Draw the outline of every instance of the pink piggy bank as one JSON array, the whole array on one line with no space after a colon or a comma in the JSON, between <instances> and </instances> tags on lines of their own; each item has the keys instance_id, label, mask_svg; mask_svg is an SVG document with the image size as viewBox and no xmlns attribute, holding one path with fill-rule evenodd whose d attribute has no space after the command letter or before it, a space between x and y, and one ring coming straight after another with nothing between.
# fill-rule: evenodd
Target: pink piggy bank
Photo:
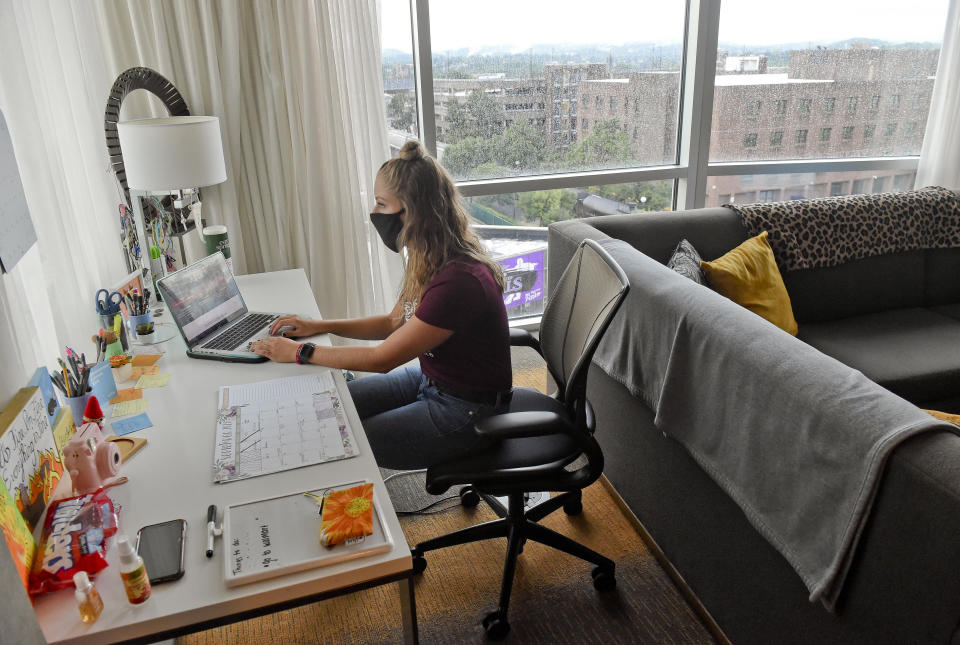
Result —
<instances>
[{"instance_id":1,"label":"pink piggy bank","mask_svg":"<svg viewBox=\"0 0 960 645\"><path fill-rule=\"evenodd\" d=\"M74 496L93 492L102 487L125 483L126 477L117 477L121 460L118 447L113 443L104 441L97 423L86 423L81 426L65 447L63 453L65 466L71 477Z\"/></svg>"}]
</instances>

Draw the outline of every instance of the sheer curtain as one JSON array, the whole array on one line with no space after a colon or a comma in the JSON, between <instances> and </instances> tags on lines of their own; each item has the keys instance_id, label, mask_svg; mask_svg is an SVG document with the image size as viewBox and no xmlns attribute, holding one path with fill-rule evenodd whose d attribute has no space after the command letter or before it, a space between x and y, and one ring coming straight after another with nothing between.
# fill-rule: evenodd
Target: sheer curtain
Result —
<instances>
[{"instance_id":1,"label":"sheer curtain","mask_svg":"<svg viewBox=\"0 0 960 645\"><path fill-rule=\"evenodd\" d=\"M924 137L915 185L918 188L931 185L938 185L960 191L960 112L960 85L957 81L960 76L960 0L950 0L946 27L941 49L929 116Z\"/></svg>"},{"instance_id":2,"label":"sheer curtain","mask_svg":"<svg viewBox=\"0 0 960 645\"><path fill-rule=\"evenodd\" d=\"M81 345L96 322L91 301L97 288L120 282L126 273L119 248L118 187L108 170L102 116L113 79L128 67L145 66L159 71L178 88L193 113L220 116L228 169L228 182L203 191L205 220L228 225L237 273L304 267L325 317L357 316L388 311L393 304L401 268L399 257L384 251L368 221L375 172L388 155L380 64L377 0L299 0L295 2L256 2L252 0L94 0L0 0L0 106L5 112L39 241L33 267L3 276L0 309L0 354L18 356L26 374L39 364L52 364L59 344ZM14 353L2 330L35 330L34 339L54 331L49 348ZM145 92L133 92L124 103L121 119L165 114L162 106Z\"/></svg>"},{"instance_id":3,"label":"sheer curtain","mask_svg":"<svg viewBox=\"0 0 960 645\"><path fill-rule=\"evenodd\" d=\"M204 189L204 217L210 222L227 224L238 272L252 272L304 267L321 311L328 317L358 316L389 310L395 300L399 258L385 255L365 217L372 205L373 176L388 154L380 63L379 26L375 0L308 0L285 2L167 0L163 2L97 2L97 15L106 36L107 62L115 73L137 64L158 70L180 90L194 114L212 114L220 117L228 168L228 183Z\"/></svg>"}]
</instances>

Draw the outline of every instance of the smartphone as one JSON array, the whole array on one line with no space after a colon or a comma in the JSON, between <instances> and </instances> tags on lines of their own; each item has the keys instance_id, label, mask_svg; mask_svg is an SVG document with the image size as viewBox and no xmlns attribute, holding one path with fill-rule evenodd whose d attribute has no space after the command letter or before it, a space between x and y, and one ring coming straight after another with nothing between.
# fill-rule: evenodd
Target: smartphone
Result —
<instances>
[{"instance_id":1,"label":"smartphone","mask_svg":"<svg viewBox=\"0 0 960 645\"><path fill-rule=\"evenodd\" d=\"M184 575L184 546L187 523L182 518L143 527L138 531L136 549L144 562L151 585L177 580Z\"/></svg>"}]
</instances>

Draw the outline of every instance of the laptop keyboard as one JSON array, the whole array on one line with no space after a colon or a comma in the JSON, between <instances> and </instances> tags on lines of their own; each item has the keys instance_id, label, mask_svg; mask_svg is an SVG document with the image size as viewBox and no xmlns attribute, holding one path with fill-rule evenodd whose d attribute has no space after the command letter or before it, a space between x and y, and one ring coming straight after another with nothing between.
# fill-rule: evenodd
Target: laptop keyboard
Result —
<instances>
[{"instance_id":1,"label":"laptop keyboard","mask_svg":"<svg viewBox=\"0 0 960 645\"><path fill-rule=\"evenodd\" d=\"M250 314L242 321L203 345L202 348L207 349L232 350L245 346L248 340L262 328L279 316L268 314Z\"/></svg>"}]
</instances>

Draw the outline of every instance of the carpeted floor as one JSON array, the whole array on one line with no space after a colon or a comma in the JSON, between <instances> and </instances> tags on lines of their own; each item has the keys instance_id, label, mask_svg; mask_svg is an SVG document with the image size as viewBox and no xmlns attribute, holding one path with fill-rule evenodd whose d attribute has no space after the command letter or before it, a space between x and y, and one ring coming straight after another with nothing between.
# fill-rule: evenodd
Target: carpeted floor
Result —
<instances>
[{"instance_id":1,"label":"carpeted floor","mask_svg":"<svg viewBox=\"0 0 960 645\"><path fill-rule=\"evenodd\" d=\"M582 515L570 518L559 510L543 521L544 525L587 545L616 561L617 589L603 594L594 591L590 576L592 565L528 541L518 563L510 607L511 630L504 643L712 644L716 642L651 553L602 480L584 491ZM178 645L339 643L386 644L402 641L399 597L395 585L385 586L177 639ZM428 568L415 582L420 640L424 644L487 643L480 621L497 604L506 540L496 539L427 553ZM433 513L401 516L404 533L409 544L496 517L484 503L475 509L463 509L456 498L431 506ZM397 511L416 510L439 500L423 490L423 474L416 473L391 478L386 484ZM548 378L542 365L523 353L533 350L519 349L514 354L515 383L545 389Z\"/></svg>"}]
</instances>

